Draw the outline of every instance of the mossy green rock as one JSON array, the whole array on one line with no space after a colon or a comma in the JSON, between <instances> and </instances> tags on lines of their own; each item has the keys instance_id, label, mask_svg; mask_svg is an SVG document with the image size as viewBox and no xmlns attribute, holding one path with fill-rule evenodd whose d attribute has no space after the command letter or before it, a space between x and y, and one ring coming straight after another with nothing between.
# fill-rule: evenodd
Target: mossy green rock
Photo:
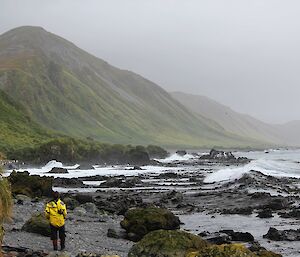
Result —
<instances>
[{"instance_id":1,"label":"mossy green rock","mask_svg":"<svg viewBox=\"0 0 300 257\"><path fill-rule=\"evenodd\" d=\"M182 257L186 256L190 252L197 251L204 248L208 246L207 242L198 236L183 231L177 230L156 230L148 234L139 242L131 248L129 252L128 257L153 257L151 256L160 257Z\"/></svg>"},{"instance_id":2,"label":"mossy green rock","mask_svg":"<svg viewBox=\"0 0 300 257\"><path fill-rule=\"evenodd\" d=\"M248 249L242 244L225 244L221 245L211 245L202 249L198 251L188 253L185 257L281 257L281 255L268 251L264 250L259 252L260 253L254 252L253 252Z\"/></svg>"},{"instance_id":3,"label":"mossy green rock","mask_svg":"<svg viewBox=\"0 0 300 257\"><path fill-rule=\"evenodd\" d=\"M53 178L47 177L41 177L37 175L30 176L28 172L15 172L15 171L10 174L9 179L12 188L12 192L14 195L19 194L28 195L26 196L32 197L51 196L52 188Z\"/></svg>"},{"instance_id":4,"label":"mossy green rock","mask_svg":"<svg viewBox=\"0 0 300 257\"><path fill-rule=\"evenodd\" d=\"M173 213L166 209L160 208L156 208L137 208L128 210L125 214L124 218L121 222L121 226L126 230L129 239L133 241L139 241L143 236L152 231L161 229L168 230L174 230L180 228L180 221L178 217L173 214Z\"/></svg>"},{"instance_id":5,"label":"mossy green rock","mask_svg":"<svg viewBox=\"0 0 300 257\"><path fill-rule=\"evenodd\" d=\"M34 215L23 225L22 230L23 230L27 232L39 234L45 236L50 236L51 233L50 228L49 222L42 213L39 213Z\"/></svg>"}]
</instances>

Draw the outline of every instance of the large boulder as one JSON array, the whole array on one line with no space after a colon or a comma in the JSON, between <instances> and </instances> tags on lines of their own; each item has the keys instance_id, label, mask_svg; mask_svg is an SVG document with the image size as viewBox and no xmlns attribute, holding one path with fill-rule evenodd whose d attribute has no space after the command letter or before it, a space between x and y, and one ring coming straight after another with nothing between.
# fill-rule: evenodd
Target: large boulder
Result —
<instances>
[{"instance_id":1,"label":"large boulder","mask_svg":"<svg viewBox=\"0 0 300 257\"><path fill-rule=\"evenodd\" d=\"M137 208L128 210L125 214L124 218L121 222L121 227L125 229L127 233L129 239L133 241L138 241L143 238L143 236L152 231L161 229L168 230L174 230L180 228L180 221L178 217L173 214L173 213L166 209L161 208L157 208L151 207L153 208Z\"/></svg>"},{"instance_id":2,"label":"large boulder","mask_svg":"<svg viewBox=\"0 0 300 257\"><path fill-rule=\"evenodd\" d=\"M197 251L207 247L208 243L200 237L183 231L177 230L157 230L151 232L145 236L142 240L133 246L128 253L128 257L154 257L182 257L186 256L190 252Z\"/></svg>"},{"instance_id":3,"label":"large boulder","mask_svg":"<svg viewBox=\"0 0 300 257\"><path fill-rule=\"evenodd\" d=\"M25 171L26 172L17 172L13 171L8 178L11 184L12 192L14 195L19 194L28 195L26 196L32 197L51 196L52 192L52 190L53 178L49 177L41 177L37 175L29 175L29 173Z\"/></svg>"},{"instance_id":4,"label":"large boulder","mask_svg":"<svg viewBox=\"0 0 300 257\"><path fill-rule=\"evenodd\" d=\"M300 229L294 230L291 229L287 230L278 230L275 228L271 227L267 233L267 234L262 237L266 238L276 241L300 241Z\"/></svg>"},{"instance_id":5,"label":"large boulder","mask_svg":"<svg viewBox=\"0 0 300 257\"><path fill-rule=\"evenodd\" d=\"M37 213L39 214L35 214L23 225L22 230L26 231L27 232L39 234L45 236L50 236L51 232L50 229L49 222L42 213Z\"/></svg>"},{"instance_id":6,"label":"large boulder","mask_svg":"<svg viewBox=\"0 0 300 257\"><path fill-rule=\"evenodd\" d=\"M212 149L209 154L205 154L201 156L200 155L200 159L205 160L211 160L219 162L227 162L242 163L246 163L250 161L248 158L244 157L238 157L238 158L233 155L232 152L219 151L214 149Z\"/></svg>"}]
</instances>

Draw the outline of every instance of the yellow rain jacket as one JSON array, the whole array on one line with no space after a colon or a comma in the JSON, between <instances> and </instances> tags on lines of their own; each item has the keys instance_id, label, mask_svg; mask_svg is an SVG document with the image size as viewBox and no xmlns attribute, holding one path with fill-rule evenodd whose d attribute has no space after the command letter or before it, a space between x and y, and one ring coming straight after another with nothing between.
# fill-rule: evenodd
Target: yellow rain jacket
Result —
<instances>
[{"instance_id":1,"label":"yellow rain jacket","mask_svg":"<svg viewBox=\"0 0 300 257\"><path fill-rule=\"evenodd\" d=\"M66 206L63 201L62 202L59 198L57 201L53 200L46 204L45 213L46 218L50 221L50 224L56 227L60 227L64 226L67 213Z\"/></svg>"}]
</instances>

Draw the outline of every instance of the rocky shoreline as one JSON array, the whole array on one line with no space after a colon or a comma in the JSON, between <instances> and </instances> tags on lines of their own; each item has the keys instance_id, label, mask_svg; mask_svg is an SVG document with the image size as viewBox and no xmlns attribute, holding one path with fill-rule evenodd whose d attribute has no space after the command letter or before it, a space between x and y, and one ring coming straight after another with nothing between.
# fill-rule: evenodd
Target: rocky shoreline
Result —
<instances>
[{"instance_id":1,"label":"rocky shoreline","mask_svg":"<svg viewBox=\"0 0 300 257\"><path fill-rule=\"evenodd\" d=\"M300 209L299 188L300 180L295 178L277 178L265 175L257 171L253 171L234 181L226 182L204 183L204 178L213 171L222 167L243 165L250 161L244 158L236 158L229 155L224 159L224 155L217 159L211 158L211 153L206 157L196 158L192 161L185 162L181 161L163 164L168 169L160 173L141 173L136 175L92 176L77 178L57 178L52 181L55 188L64 189L62 195L69 209L67 224L67 250L73 256L84 251L102 254L116 255L125 257L134 243L126 237L120 223L129 208L148 208L153 206L170 210L177 215L184 224L180 225L182 229L196 234L200 234L203 238L215 243L242 242L250 247L264 247L285 256L295 257L300 255L299 240ZM49 238L22 231L21 228L34 212L42 212L46 199L42 198L36 200L18 195L15 200L14 214L12 223L6 224L6 233L4 244L15 247L25 247L38 251L51 251Z\"/></svg>"}]
</instances>

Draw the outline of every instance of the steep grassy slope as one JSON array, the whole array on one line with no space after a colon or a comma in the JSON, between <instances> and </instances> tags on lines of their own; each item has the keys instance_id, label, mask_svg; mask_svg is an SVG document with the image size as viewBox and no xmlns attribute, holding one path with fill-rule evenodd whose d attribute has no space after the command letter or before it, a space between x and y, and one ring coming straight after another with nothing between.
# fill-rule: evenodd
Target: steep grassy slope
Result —
<instances>
[{"instance_id":1,"label":"steep grassy slope","mask_svg":"<svg viewBox=\"0 0 300 257\"><path fill-rule=\"evenodd\" d=\"M0 88L15 99L23 104L31 117L44 126L74 136L89 137L106 142L129 143L137 144L152 143L162 145L217 146L248 146L258 144L258 142L226 132L223 128L213 121L192 113L171 97L168 93L158 86L134 73L118 69L99 59L85 52L69 42L40 28L34 27L22 27L10 31L0 36Z\"/></svg>"},{"instance_id":2,"label":"steep grassy slope","mask_svg":"<svg viewBox=\"0 0 300 257\"><path fill-rule=\"evenodd\" d=\"M0 89L0 151L6 152L11 149L38 144L52 137L52 135L40 126L31 120L31 119L23 110L22 106L18 104Z\"/></svg>"},{"instance_id":3,"label":"steep grassy slope","mask_svg":"<svg viewBox=\"0 0 300 257\"><path fill-rule=\"evenodd\" d=\"M187 94L180 92L174 92L170 94L177 100L191 110L204 116L209 119L213 120L223 126L226 130L238 135L250 138L254 138L259 140L268 142L279 145L300 145L300 130L297 130L297 122L283 125L273 125L265 123L252 117L251 116L239 113L215 101L204 96Z\"/></svg>"}]
</instances>

